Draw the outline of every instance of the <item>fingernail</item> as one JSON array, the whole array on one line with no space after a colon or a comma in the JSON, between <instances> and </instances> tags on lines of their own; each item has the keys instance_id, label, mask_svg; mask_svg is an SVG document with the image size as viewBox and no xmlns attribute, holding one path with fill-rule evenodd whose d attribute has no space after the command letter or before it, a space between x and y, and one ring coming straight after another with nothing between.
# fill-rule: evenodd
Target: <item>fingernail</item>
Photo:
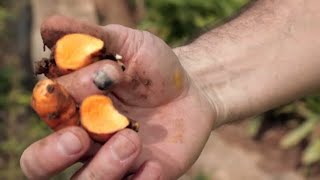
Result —
<instances>
[{"instance_id":1,"label":"fingernail","mask_svg":"<svg viewBox=\"0 0 320 180\"><path fill-rule=\"evenodd\" d=\"M136 145L130 140L126 137L122 135L118 135L117 137L111 146L111 150L113 154L114 154L116 159L119 160L123 161L129 158L137 149Z\"/></svg>"},{"instance_id":2,"label":"fingernail","mask_svg":"<svg viewBox=\"0 0 320 180\"><path fill-rule=\"evenodd\" d=\"M58 142L58 147L64 154L68 155L72 155L76 154L80 152L82 148L83 147L81 142L79 138L74 134L70 132L65 132L59 137Z\"/></svg>"},{"instance_id":3,"label":"fingernail","mask_svg":"<svg viewBox=\"0 0 320 180\"><path fill-rule=\"evenodd\" d=\"M112 86L113 82L112 80L108 75L105 69L100 69L102 70L97 71L94 76L93 79L93 81L96 86L99 90L107 90Z\"/></svg>"}]
</instances>

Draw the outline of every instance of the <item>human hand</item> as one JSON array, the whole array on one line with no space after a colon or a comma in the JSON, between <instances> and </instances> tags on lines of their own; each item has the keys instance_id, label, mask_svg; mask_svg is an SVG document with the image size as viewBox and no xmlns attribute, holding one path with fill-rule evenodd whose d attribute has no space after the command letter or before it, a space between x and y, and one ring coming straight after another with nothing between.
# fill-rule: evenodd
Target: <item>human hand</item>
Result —
<instances>
[{"instance_id":1,"label":"human hand","mask_svg":"<svg viewBox=\"0 0 320 180\"><path fill-rule=\"evenodd\" d=\"M181 66L179 60L170 47L157 37L147 32L130 29L119 25L109 25L104 28L87 24L60 16L55 16L48 19L42 26L42 34L45 44L51 48L59 38L65 34L72 33L84 33L93 35L105 41L106 51L110 54L120 54L126 71L122 71L119 65L112 61L101 61L75 72L57 79L71 94L77 102L81 102L87 96L93 94L106 94L112 99L114 104L120 112L129 118L139 122L141 127L138 135L130 130L124 130L117 133L99 149L82 129L77 127L65 128L33 144L26 149L21 158L21 165L26 176L32 179L47 178L63 170L79 160L84 156L94 155L91 161L86 162L84 166L75 174L74 179L120 179L129 174L134 174L136 179L176 179L180 176L192 165L199 155L209 136L212 129L215 116L215 111L202 91L198 89ZM126 151L127 156L115 156L115 152ZM71 147L64 148L63 142ZM116 150L112 147L120 147ZM127 145L120 144L122 142Z\"/></svg>"}]
</instances>

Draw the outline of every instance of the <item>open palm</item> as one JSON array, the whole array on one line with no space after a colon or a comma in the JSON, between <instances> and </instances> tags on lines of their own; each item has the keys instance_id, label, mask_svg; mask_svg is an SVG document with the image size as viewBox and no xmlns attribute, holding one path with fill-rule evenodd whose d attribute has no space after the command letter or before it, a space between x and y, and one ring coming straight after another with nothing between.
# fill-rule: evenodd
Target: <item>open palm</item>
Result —
<instances>
[{"instance_id":1,"label":"open palm","mask_svg":"<svg viewBox=\"0 0 320 180\"><path fill-rule=\"evenodd\" d=\"M111 97L117 109L129 118L139 122L140 126L140 130L138 134L143 144L142 152L131 168L130 172L135 173L141 166L144 162L152 160L156 161L160 164L165 176L164 179L175 179L181 175L192 165L199 155L205 144L213 126L214 114L214 110L206 98L187 75L173 51L162 40L147 32L130 29L119 25L109 25L103 28L94 25L90 25L63 17L56 16L47 20L42 27L42 35L45 43L48 47L52 47L58 39L65 34L72 33L84 33L93 35L105 41L107 54L118 54L122 56L121 64L122 62L125 68L124 72L117 63L110 61L100 61L76 72L66 76L59 78L60 83L64 85L75 98L79 102L88 95L93 94L105 94ZM108 78L109 83L104 83L96 80L98 75L102 70ZM94 162L89 162L87 166L88 167Z\"/></svg>"}]
</instances>

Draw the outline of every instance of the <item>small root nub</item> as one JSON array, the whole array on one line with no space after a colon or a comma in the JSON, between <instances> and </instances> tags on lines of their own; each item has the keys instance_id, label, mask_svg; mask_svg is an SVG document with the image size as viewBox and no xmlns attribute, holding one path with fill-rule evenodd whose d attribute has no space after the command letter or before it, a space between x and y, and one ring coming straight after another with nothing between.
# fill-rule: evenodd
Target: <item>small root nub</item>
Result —
<instances>
[{"instance_id":1,"label":"small root nub","mask_svg":"<svg viewBox=\"0 0 320 180\"><path fill-rule=\"evenodd\" d=\"M130 120L130 125L129 123L128 128L133 130L137 132L139 132L140 126L140 124L136 121Z\"/></svg>"},{"instance_id":2,"label":"small root nub","mask_svg":"<svg viewBox=\"0 0 320 180\"><path fill-rule=\"evenodd\" d=\"M48 87L46 88L49 93L53 93L55 89L55 87L54 86L50 84L51 85L46 86Z\"/></svg>"},{"instance_id":3,"label":"small root nub","mask_svg":"<svg viewBox=\"0 0 320 180\"><path fill-rule=\"evenodd\" d=\"M53 63L54 65L54 59L44 58L40 59L42 60L36 62L35 65L35 75L44 74L48 73L49 72L49 68Z\"/></svg>"},{"instance_id":4,"label":"small root nub","mask_svg":"<svg viewBox=\"0 0 320 180\"><path fill-rule=\"evenodd\" d=\"M58 118L59 114L60 113L55 112L53 113L48 114L47 119L49 120L53 120Z\"/></svg>"}]
</instances>

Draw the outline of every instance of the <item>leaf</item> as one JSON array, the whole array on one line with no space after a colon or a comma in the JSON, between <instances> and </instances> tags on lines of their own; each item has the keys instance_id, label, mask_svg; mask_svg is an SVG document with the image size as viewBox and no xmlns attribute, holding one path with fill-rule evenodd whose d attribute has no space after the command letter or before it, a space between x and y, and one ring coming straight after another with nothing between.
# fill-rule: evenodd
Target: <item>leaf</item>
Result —
<instances>
[{"instance_id":1,"label":"leaf","mask_svg":"<svg viewBox=\"0 0 320 180\"><path fill-rule=\"evenodd\" d=\"M306 105L307 108L316 113L320 113L320 95L312 95L314 96L310 96L305 99Z\"/></svg>"},{"instance_id":2,"label":"leaf","mask_svg":"<svg viewBox=\"0 0 320 180\"><path fill-rule=\"evenodd\" d=\"M302 163L306 165L310 165L319 161L320 161L320 138L317 139L311 143L309 145L305 151L303 152Z\"/></svg>"},{"instance_id":3,"label":"leaf","mask_svg":"<svg viewBox=\"0 0 320 180\"><path fill-rule=\"evenodd\" d=\"M306 120L303 124L293 130L282 139L280 143L280 146L285 149L289 148L298 144L312 132L314 126L318 123L318 119L314 118L309 118L311 119Z\"/></svg>"},{"instance_id":4,"label":"leaf","mask_svg":"<svg viewBox=\"0 0 320 180\"><path fill-rule=\"evenodd\" d=\"M157 1L151 0L145 0L148 11L147 15L142 22L140 28L149 30L148 27L152 29L157 28L157 32L163 32L163 29L167 29L165 35L159 34L165 41L171 45L180 45L197 34L205 28L205 27L213 25L219 22L237 11L242 6L248 2L248 0L228 0L224 1L218 0L168 0ZM148 24L148 26L144 25Z\"/></svg>"},{"instance_id":5,"label":"leaf","mask_svg":"<svg viewBox=\"0 0 320 180\"><path fill-rule=\"evenodd\" d=\"M210 178L203 172L202 171L198 172L198 173L194 178L194 180L209 180Z\"/></svg>"},{"instance_id":6,"label":"leaf","mask_svg":"<svg viewBox=\"0 0 320 180\"><path fill-rule=\"evenodd\" d=\"M31 97L31 94L23 92L19 92L19 95L18 93L15 100L18 105L23 105L27 106L29 105L31 100L30 101Z\"/></svg>"},{"instance_id":7,"label":"leaf","mask_svg":"<svg viewBox=\"0 0 320 180\"><path fill-rule=\"evenodd\" d=\"M249 121L248 129L248 133L250 137L252 137L256 136L260 129L263 122L263 117L261 116L257 116L259 117L254 118Z\"/></svg>"}]
</instances>

